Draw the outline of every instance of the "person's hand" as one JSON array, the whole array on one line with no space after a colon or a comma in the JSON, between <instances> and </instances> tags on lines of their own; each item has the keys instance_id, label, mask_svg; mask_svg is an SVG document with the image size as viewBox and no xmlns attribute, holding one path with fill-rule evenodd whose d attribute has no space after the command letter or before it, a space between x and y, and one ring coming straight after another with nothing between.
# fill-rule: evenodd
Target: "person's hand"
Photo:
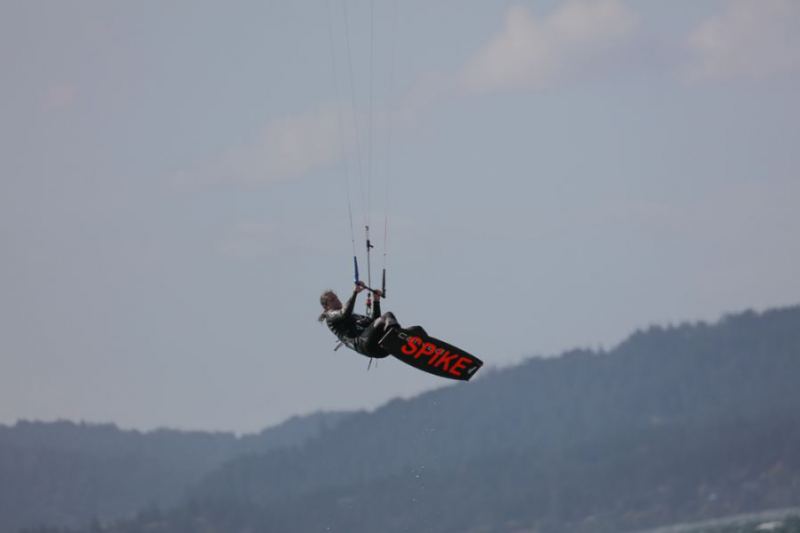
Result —
<instances>
[{"instance_id":1,"label":"person's hand","mask_svg":"<svg viewBox=\"0 0 800 533\"><path fill-rule=\"evenodd\" d=\"M373 291L374 298L376 301L381 299L382 295L382 291L377 289Z\"/></svg>"},{"instance_id":2,"label":"person's hand","mask_svg":"<svg viewBox=\"0 0 800 533\"><path fill-rule=\"evenodd\" d=\"M360 281L357 281L355 285L355 289L354 289L356 293L359 293L364 290L365 286L364 282Z\"/></svg>"}]
</instances>

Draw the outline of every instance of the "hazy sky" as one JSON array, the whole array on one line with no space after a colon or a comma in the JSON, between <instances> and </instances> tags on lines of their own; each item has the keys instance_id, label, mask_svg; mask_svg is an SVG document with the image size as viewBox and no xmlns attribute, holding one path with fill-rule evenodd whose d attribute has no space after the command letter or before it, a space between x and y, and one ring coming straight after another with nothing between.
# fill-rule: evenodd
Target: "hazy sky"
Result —
<instances>
[{"instance_id":1,"label":"hazy sky","mask_svg":"<svg viewBox=\"0 0 800 533\"><path fill-rule=\"evenodd\" d=\"M128 428L170 427L250 431L311 410L370 407L446 383L388 359L367 372L367 359L342 349L333 353L334 337L316 321L322 289L350 290L352 249L347 207L348 189L361 253L362 228L368 217L377 245L374 264L381 267L384 214L389 213L389 308L407 325L417 324L498 366L575 347L611 347L639 326L715 318L726 312L800 302L800 2L792 0L495 2L452 0L188 2L2 1L0 8L0 424L22 418L112 421Z\"/></svg>"}]
</instances>

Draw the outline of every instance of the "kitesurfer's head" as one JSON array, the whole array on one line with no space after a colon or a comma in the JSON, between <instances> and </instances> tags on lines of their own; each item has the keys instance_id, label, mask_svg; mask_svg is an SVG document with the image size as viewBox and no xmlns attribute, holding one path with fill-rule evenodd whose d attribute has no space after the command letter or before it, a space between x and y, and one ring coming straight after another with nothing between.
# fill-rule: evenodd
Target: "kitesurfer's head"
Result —
<instances>
[{"instance_id":1,"label":"kitesurfer's head","mask_svg":"<svg viewBox=\"0 0 800 533\"><path fill-rule=\"evenodd\" d=\"M338 310L342 308L342 304L335 292L331 290L325 290L320 297L320 302L322 306L325 310Z\"/></svg>"},{"instance_id":2,"label":"kitesurfer's head","mask_svg":"<svg viewBox=\"0 0 800 533\"><path fill-rule=\"evenodd\" d=\"M324 311L322 315L320 315L319 320L323 321L325 317L325 312L332 311L340 310L343 306L341 302L335 292L331 290L326 290L321 294L320 299L320 303L322 306Z\"/></svg>"}]
</instances>

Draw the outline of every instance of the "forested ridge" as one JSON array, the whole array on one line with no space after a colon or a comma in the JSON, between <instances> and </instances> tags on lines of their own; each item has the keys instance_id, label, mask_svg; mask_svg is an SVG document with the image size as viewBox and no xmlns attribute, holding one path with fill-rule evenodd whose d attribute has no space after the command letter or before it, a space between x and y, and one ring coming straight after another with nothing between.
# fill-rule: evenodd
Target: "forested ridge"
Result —
<instances>
[{"instance_id":1,"label":"forested ridge","mask_svg":"<svg viewBox=\"0 0 800 533\"><path fill-rule=\"evenodd\" d=\"M237 457L202 478L179 506L148 509L135 519L93 525L94 529L118 532L246 531L447 532L619 532L800 504L800 306L761 313L749 312L729 316L714 324L697 323L641 330L611 351L575 350L550 359L535 358L515 367L488 373L470 383L446 387L409 400L395 400L372 413L355 414L300 446Z\"/></svg>"},{"instance_id":2,"label":"forested ridge","mask_svg":"<svg viewBox=\"0 0 800 533\"><path fill-rule=\"evenodd\" d=\"M303 417L294 417L279 425L256 434L238 437L231 433L169 430L163 429L147 432L120 429L112 424L92 424L63 421L45 423L21 420L12 426L0 425L0 532L16 531L21 527L45 523L77 526L97 517L108 519L130 515L146 506L167 506L179 502L189 487L197 482L207 473L233 457L297 445L340 422L347 413L318 413Z\"/></svg>"}]
</instances>

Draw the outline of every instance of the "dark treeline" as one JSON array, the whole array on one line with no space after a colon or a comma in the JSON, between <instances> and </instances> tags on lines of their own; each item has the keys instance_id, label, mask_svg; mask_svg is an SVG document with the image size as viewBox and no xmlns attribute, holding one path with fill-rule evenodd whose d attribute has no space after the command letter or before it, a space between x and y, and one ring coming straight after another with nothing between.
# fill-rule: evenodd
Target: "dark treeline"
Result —
<instances>
[{"instance_id":1,"label":"dark treeline","mask_svg":"<svg viewBox=\"0 0 800 533\"><path fill-rule=\"evenodd\" d=\"M489 373L474 382L448 387L408 400L397 400L372 413L349 416L333 429L299 447L238 457L211 473L194 487L184 503L167 511L152 507L134 520L94 525L94 529L119 533L215 531L289 532L293 531L402 532L618 532L800 504L800 306L758 314L751 312L728 317L716 324L691 324L640 331L610 352L574 351L553 359L532 359L517 367Z\"/></svg>"},{"instance_id":2,"label":"dark treeline","mask_svg":"<svg viewBox=\"0 0 800 533\"><path fill-rule=\"evenodd\" d=\"M166 506L180 502L188 487L198 482L202 476L233 457L298 445L328 428L335 426L346 414L320 413L305 417L296 417L258 434L238 437L233 434L163 430L148 432L124 431L111 424L78 424L66 421L48 423L20 421L13 426L0 426L0 532L16 531L21 527L44 523L74 526L85 524L94 517L110 518L128 516L148 505Z\"/></svg>"}]
</instances>

